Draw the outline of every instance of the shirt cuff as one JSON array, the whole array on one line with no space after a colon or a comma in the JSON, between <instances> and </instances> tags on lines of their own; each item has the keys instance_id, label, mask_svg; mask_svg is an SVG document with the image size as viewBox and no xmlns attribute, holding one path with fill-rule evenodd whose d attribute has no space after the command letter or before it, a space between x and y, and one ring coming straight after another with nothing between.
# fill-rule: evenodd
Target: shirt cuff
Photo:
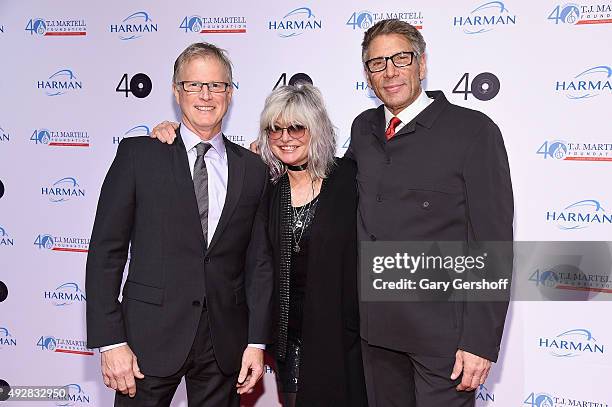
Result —
<instances>
[{"instance_id":1,"label":"shirt cuff","mask_svg":"<svg viewBox=\"0 0 612 407\"><path fill-rule=\"evenodd\" d=\"M266 345L264 344L248 344L248 347L253 347L259 349L264 350L266 349Z\"/></svg>"},{"instance_id":2,"label":"shirt cuff","mask_svg":"<svg viewBox=\"0 0 612 407\"><path fill-rule=\"evenodd\" d=\"M117 348L124 345L127 345L127 342L123 342L121 343L116 344L100 347L99 349L100 353L102 353L112 349Z\"/></svg>"}]
</instances>

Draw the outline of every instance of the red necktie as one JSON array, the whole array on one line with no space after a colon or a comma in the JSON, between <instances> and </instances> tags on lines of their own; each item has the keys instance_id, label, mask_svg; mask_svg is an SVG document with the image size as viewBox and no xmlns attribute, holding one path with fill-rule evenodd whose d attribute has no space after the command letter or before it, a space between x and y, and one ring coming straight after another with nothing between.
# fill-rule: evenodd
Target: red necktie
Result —
<instances>
[{"instance_id":1,"label":"red necktie","mask_svg":"<svg viewBox=\"0 0 612 407\"><path fill-rule=\"evenodd\" d=\"M387 141L388 140L390 140L395 134L395 130L397 127L401 122L400 118L394 117L390 120L390 122L388 128L387 128L385 133Z\"/></svg>"}]
</instances>

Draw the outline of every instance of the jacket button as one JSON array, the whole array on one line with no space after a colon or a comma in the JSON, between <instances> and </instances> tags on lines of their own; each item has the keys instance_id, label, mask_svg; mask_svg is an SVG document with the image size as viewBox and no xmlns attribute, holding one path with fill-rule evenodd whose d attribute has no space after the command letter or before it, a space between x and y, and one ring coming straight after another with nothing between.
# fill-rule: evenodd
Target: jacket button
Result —
<instances>
[{"instance_id":1,"label":"jacket button","mask_svg":"<svg viewBox=\"0 0 612 407\"><path fill-rule=\"evenodd\" d=\"M377 202L382 202L383 200L382 196L381 195L377 195L376 198Z\"/></svg>"},{"instance_id":2,"label":"jacket button","mask_svg":"<svg viewBox=\"0 0 612 407\"><path fill-rule=\"evenodd\" d=\"M391 159L389 156L386 160L386 164L389 165L391 164Z\"/></svg>"},{"instance_id":3,"label":"jacket button","mask_svg":"<svg viewBox=\"0 0 612 407\"><path fill-rule=\"evenodd\" d=\"M422 203L422 207L424 208L428 208L430 205L431 204L427 201L425 201Z\"/></svg>"},{"instance_id":4,"label":"jacket button","mask_svg":"<svg viewBox=\"0 0 612 407\"><path fill-rule=\"evenodd\" d=\"M210 263L211 259L210 261L210 257L205 257L204 261L206 264Z\"/></svg>"},{"instance_id":5,"label":"jacket button","mask_svg":"<svg viewBox=\"0 0 612 407\"><path fill-rule=\"evenodd\" d=\"M375 235L373 234L371 234L370 237L372 241L376 241L377 239Z\"/></svg>"},{"instance_id":6,"label":"jacket button","mask_svg":"<svg viewBox=\"0 0 612 407\"><path fill-rule=\"evenodd\" d=\"M201 306L201 302L197 300L194 300L192 303L192 305L196 307L200 307Z\"/></svg>"}]
</instances>

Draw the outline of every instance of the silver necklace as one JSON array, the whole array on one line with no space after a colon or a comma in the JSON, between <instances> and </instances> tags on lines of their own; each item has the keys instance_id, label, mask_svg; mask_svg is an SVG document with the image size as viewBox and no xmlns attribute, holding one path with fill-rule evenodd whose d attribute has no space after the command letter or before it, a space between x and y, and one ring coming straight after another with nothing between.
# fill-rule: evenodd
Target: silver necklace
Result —
<instances>
[{"instance_id":1,"label":"silver necklace","mask_svg":"<svg viewBox=\"0 0 612 407\"><path fill-rule=\"evenodd\" d=\"M293 250L295 253L299 253L301 249L299 245L306 227L306 223L310 215L311 209L315 202L319 198L314 199L314 179L311 183L312 195L312 199L306 204L301 207L299 211L294 207L292 205L293 223L292 232L292 236L294 241ZM296 237L296 231L297 227L301 229L298 237Z\"/></svg>"}]
</instances>

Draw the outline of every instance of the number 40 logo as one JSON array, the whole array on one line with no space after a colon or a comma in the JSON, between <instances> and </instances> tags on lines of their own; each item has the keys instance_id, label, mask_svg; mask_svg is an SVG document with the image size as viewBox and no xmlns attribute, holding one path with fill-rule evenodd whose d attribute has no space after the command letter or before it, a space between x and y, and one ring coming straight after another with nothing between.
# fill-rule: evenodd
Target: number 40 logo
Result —
<instances>
[{"instance_id":1,"label":"number 40 logo","mask_svg":"<svg viewBox=\"0 0 612 407\"><path fill-rule=\"evenodd\" d=\"M492 99L500 92L500 81L495 74L488 72L484 72L475 76L470 85L469 74L465 72L453 89L451 93L458 94L464 94L464 100L467 100L469 94L482 101L487 101Z\"/></svg>"},{"instance_id":2,"label":"number 40 logo","mask_svg":"<svg viewBox=\"0 0 612 407\"><path fill-rule=\"evenodd\" d=\"M151 93L152 89L152 82L150 78L146 74L142 73L138 73L132 76L131 80L128 79L128 75L126 72L122 77L119 83L116 88L116 92L124 93L126 98L128 97L130 93L134 96L138 98L145 98Z\"/></svg>"},{"instance_id":3,"label":"number 40 logo","mask_svg":"<svg viewBox=\"0 0 612 407\"><path fill-rule=\"evenodd\" d=\"M539 394L531 393L525 400L523 404L528 405L532 407L556 407L552 397L546 394Z\"/></svg>"},{"instance_id":4,"label":"number 40 logo","mask_svg":"<svg viewBox=\"0 0 612 407\"><path fill-rule=\"evenodd\" d=\"M555 22L555 24L565 23L568 24L575 24L579 21L580 17L580 11L579 7L575 4L565 4L562 9L558 4L555 8L547 18L547 19Z\"/></svg>"}]
</instances>

